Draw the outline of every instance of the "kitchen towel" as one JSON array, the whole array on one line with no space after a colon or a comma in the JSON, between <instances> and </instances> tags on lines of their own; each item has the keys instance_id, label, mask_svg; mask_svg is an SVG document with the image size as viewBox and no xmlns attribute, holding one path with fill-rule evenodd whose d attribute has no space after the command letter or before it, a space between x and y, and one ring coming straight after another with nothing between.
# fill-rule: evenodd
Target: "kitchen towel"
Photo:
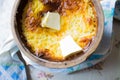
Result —
<instances>
[{"instance_id":1,"label":"kitchen towel","mask_svg":"<svg viewBox=\"0 0 120 80\"><path fill-rule=\"evenodd\" d=\"M0 0L0 80L27 80L26 72L24 64L21 62L16 54L16 53L18 50L18 49L15 42L14 41L11 31L11 24L10 26L11 21L10 23L11 18L11 14L14 2L16 1L14 0Z\"/></svg>"}]
</instances>

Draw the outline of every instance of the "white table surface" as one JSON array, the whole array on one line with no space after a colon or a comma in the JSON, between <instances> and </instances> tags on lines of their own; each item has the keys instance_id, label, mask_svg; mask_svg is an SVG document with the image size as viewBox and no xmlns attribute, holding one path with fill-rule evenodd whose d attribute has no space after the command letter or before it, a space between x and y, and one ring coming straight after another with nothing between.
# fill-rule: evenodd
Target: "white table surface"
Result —
<instances>
[{"instance_id":1,"label":"white table surface","mask_svg":"<svg viewBox=\"0 0 120 80\"><path fill-rule=\"evenodd\" d=\"M66 75L62 74L57 75L54 77L48 80L120 80L120 21L114 19L113 24L114 22L113 27L114 32L113 36L114 34L114 39L112 51L110 55L105 59L103 66L103 70L90 70L80 71L73 74Z\"/></svg>"}]
</instances>

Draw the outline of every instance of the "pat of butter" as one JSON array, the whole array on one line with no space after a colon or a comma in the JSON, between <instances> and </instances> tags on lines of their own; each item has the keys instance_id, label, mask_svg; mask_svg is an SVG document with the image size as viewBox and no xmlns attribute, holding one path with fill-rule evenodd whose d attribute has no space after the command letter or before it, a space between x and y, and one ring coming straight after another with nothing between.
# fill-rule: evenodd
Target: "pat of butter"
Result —
<instances>
[{"instance_id":1,"label":"pat of butter","mask_svg":"<svg viewBox=\"0 0 120 80\"><path fill-rule=\"evenodd\" d=\"M70 35L66 37L60 41L60 47L62 52L62 56L65 58L68 57L68 56L79 52L82 51L82 48L78 45L77 44Z\"/></svg>"},{"instance_id":2,"label":"pat of butter","mask_svg":"<svg viewBox=\"0 0 120 80\"><path fill-rule=\"evenodd\" d=\"M60 30L60 17L59 13L55 12L47 12L44 16L41 23L42 27L46 27L57 30Z\"/></svg>"}]
</instances>

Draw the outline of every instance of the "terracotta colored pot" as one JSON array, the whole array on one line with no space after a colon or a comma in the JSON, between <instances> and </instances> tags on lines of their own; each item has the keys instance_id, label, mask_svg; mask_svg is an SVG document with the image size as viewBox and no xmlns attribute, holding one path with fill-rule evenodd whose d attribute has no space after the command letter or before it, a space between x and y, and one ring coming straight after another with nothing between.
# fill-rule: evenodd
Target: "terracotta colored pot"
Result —
<instances>
[{"instance_id":1,"label":"terracotta colored pot","mask_svg":"<svg viewBox=\"0 0 120 80\"><path fill-rule=\"evenodd\" d=\"M93 2L97 13L98 23L98 31L96 37L95 36L94 41L92 41L90 45L85 53L85 54L82 55L74 59L68 61L58 62L54 62L50 61L40 58L39 58L32 54L26 46L25 42L21 34L22 31L20 27L21 27L21 23L20 21L22 18L22 13L25 6L27 2L27 0L16 0L16 2L15 2L13 11L12 16L12 30L14 38L19 48L24 54L26 56L31 60L34 62L36 62L36 63L41 65L44 66L51 68L65 68L73 66L81 63L82 62L86 60L87 57L88 59L88 55L89 56L95 51L99 44L102 38L104 26L104 17L102 9L100 4L98 0L92 0L92 2Z\"/></svg>"}]
</instances>

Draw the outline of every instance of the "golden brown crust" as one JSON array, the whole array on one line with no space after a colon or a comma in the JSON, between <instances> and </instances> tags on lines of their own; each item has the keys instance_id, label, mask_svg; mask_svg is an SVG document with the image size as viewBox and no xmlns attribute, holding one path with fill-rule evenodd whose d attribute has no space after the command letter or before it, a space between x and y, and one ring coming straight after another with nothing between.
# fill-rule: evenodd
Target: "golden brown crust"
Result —
<instances>
[{"instance_id":1,"label":"golden brown crust","mask_svg":"<svg viewBox=\"0 0 120 80\"><path fill-rule=\"evenodd\" d=\"M90 0L37 0L41 2L40 3L34 4L36 2L29 2L27 6L23 15L23 19L22 21L23 25L22 30L23 30L23 34L25 37L27 41L27 43L34 53L37 56L41 58L53 61L63 61L64 59L62 56L61 51L59 47L60 46L58 42L69 33L73 38L83 49L90 44L97 32L97 18L94 6ZM61 22L61 29L60 31L56 31L46 28L42 29L40 24L41 22L41 18L42 18L44 13L48 12L49 11L54 12L58 12L61 16L61 20L62 18L63 22ZM75 20L76 20L81 21L80 20L82 21L80 25L78 27L78 22L76 21L75 23ZM40 11L34 10L38 8L39 8L42 10ZM90 11L91 15L89 17L89 8L91 9ZM74 32L75 30L77 33L76 35ZM33 8L33 4L36 8ZM75 19L78 17L81 17L77 19ZM39 7L40 4L42 7ZM87 1L89 2L84 2ZM41 9L42 8L43 6L43 9ZM91 11L92 9L92 13ZM75 18L74 20L73 18ZM80 19L81 18L83 19ZM85 24L82 24L83 23Z\"/></svg>"}]
</instances>

